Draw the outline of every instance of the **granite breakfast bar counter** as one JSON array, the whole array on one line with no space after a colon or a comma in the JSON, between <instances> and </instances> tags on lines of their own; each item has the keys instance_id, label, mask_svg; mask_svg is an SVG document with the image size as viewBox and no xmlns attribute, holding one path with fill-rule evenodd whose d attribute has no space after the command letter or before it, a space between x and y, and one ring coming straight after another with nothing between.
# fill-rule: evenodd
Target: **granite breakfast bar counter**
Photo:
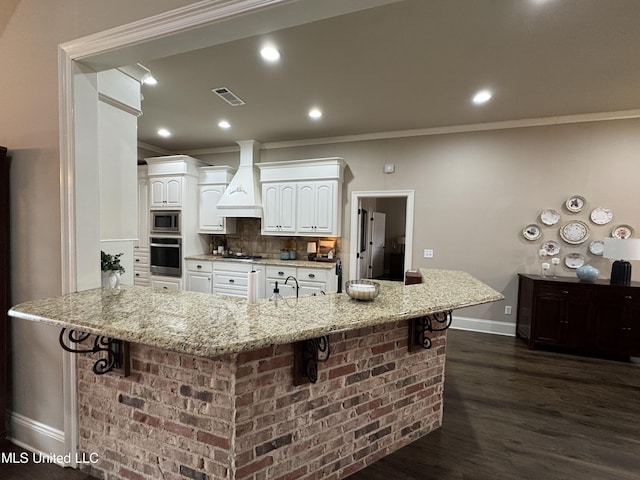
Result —
<instances>
[{"instance_id":1,"label":"granite breakfast bar counter","mask_svg":"<svg viewBox=\"0 0 640 480\"><path fill-rule=\"evenodd\" d=\"M128 377L93 374L93 355L78 355L79 449L100 455L98 463L84 467L101 478L154 479L296 479L343 478L441 425L446 331L429 333L431 348L408 349L409 323L415 318L502 299L502 295L462 271L422 270L423 284L405 286L383 281L380 294L374 302L357 302L342 294L248 304L241 299L188 292L169 292L140 287L123 287L119 292L97 289L14 306L10 315L130 342L131 371ZM301 341L326 337L330 346L330 356L317 370L317 383L294 384L295 351Z\"/></svg>"}]
</instances>

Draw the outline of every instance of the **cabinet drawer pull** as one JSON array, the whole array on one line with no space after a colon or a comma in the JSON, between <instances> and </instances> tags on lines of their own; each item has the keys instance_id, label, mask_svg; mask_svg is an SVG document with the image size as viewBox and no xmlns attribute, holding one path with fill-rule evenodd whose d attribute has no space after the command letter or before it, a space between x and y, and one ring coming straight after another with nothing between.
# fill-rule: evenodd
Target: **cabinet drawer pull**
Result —
<instances>
[{"instance_id":1,"label":"cabinet drawer pull","mask_svg":"<svg viewBox=\"0 0 640 480\"><path fill-rule=\"evenodd\" d=\"M284 272L280 271L279 270L278 275L283 276L284 274Z\"/></svg>"},{"instance_id":2,"label":"cabinet drawer pull","mask_svg":"<svg viewBox=\"0 0 640 480\"><path fill-rule=\"evenodd\" d=\"M233 279L229 279L229 283L233 283L236 281Z\"/></svg>"},{"instance_id":3,"label":"cabinet drawer pull","mask_svg":"<svg viewBox=\"0 0 640 480\"><path fill-rule=\"evenodd\" d=\"M197 265L197 269L201 269L202 267L202 265Z\"/></svg>"},{"instance_id":4,"label":"cabinet drawer pull","mask_svg":"<svg viewBox=\"0 0 640 480\"><path fill-rule=\"evenodd\" d=\"M632 300L632 296L628 295L623 297L625 298L623 299L628 300Z\"/></svg>"},{"instance_id":5,"label":"cabinet drawer pull","mask_svg":"<svg viewBox=\"0 0 640 480\"><path fill-rule=\"evenodd\" d=\"M138 273L136 273L135 276L137 277L141 274Z\"/></svg>"},{"instance_id":6,"label":"cabinet drawer pull","mask_svg":"<svg viewBox=\"0 0 640 480\"><path fill-rule=\"evenodd\" d=\"M140 262L140 259L138 258L135 259L136 262Z\"/></svg>"},{"instance_id":7,"label":"cabinet drawer pull","mask_svg":"<svg viewBox=\"0 0 640 480\"><path fill-rule=\"evenodd\" d=\"M307 277L311 278L315 278L315 274L312 273L307 275L309 276Z\"/></svg>"},{"instance_id":8,"label":"cabinet drawer pull","mask_svg":"<svg viewBox=\"0 0 640 480\"><path fill-rule=\"evenodd\" d=\"M564 295L568 295L569 293L569 291L565 290L564 289L561 293Z\"/></svg>"}]
</instances>

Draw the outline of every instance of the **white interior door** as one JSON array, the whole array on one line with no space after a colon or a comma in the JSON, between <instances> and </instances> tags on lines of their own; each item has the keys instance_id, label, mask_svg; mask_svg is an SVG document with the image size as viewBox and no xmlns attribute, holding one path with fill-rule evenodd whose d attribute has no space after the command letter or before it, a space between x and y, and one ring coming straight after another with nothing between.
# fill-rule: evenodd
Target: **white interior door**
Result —
<instances>
[{"instance_id":1,"label":"white interior door","mask_svg":"<svg viewBox=\"0 0 640 480\"><path fill-rule=\"evenodd\" d=\"M384 213L376 212L372 212L370 218L370 232L371 232L369 245L370 247L370 253L369 278L378 278L384 275L384 259L385 237L386 216Z\"/></svg>"},{"instance_id":2,"label":"white interior door","mask_svg":"<svg viewBox=\"0 0 640 480\"><path fill-rule=\"evenodd\" d=\"M362 208L358 208L358 221L357 248L357 262L356 279L368 278L369 255L369 230L368 211Z\"/></svg>"}]
</instances>

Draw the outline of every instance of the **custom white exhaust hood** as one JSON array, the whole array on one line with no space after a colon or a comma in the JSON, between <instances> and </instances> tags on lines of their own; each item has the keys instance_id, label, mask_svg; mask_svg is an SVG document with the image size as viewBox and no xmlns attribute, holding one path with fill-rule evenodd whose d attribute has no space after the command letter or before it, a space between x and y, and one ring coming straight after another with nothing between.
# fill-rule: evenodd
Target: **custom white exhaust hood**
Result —
<instances>
[{"instance_id":1,"label":"custom white exhaust hood","mask_svg":"<svg viewBox=\"0 0 640 480\"><path fill-rule=\"evenodd\" d=\"M259 172L255 164L259 161L259 157L261 144L254 140L236 141L240 147L240 163L237 171L217 204L217 208L220 215L226 217L246 217L261 218L263 210L262 206L261 189L259 178Z\"/></svg>"}]
</instances>

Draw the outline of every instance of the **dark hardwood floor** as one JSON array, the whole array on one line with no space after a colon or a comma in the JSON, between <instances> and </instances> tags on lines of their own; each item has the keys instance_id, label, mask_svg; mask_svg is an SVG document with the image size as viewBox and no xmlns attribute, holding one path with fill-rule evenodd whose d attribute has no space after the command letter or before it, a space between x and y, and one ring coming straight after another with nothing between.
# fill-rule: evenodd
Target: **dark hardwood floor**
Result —
<instances>
[{"instance_id":1,"label":"dark hardwood floor","mask_svg":"<svg viewBox=\"0 0 640 480\"><path fill-rule=\"evenodd\" d=\"M550 352L528 350L519 339L450 330L446 370L444 423L440 429L351 476L349 480L623 480L638 480L640 469L640 366ZM49 465L20 465L0 464L0 479L86 480L90 478L80 472Z\"/></svg>"}]
</instances>

